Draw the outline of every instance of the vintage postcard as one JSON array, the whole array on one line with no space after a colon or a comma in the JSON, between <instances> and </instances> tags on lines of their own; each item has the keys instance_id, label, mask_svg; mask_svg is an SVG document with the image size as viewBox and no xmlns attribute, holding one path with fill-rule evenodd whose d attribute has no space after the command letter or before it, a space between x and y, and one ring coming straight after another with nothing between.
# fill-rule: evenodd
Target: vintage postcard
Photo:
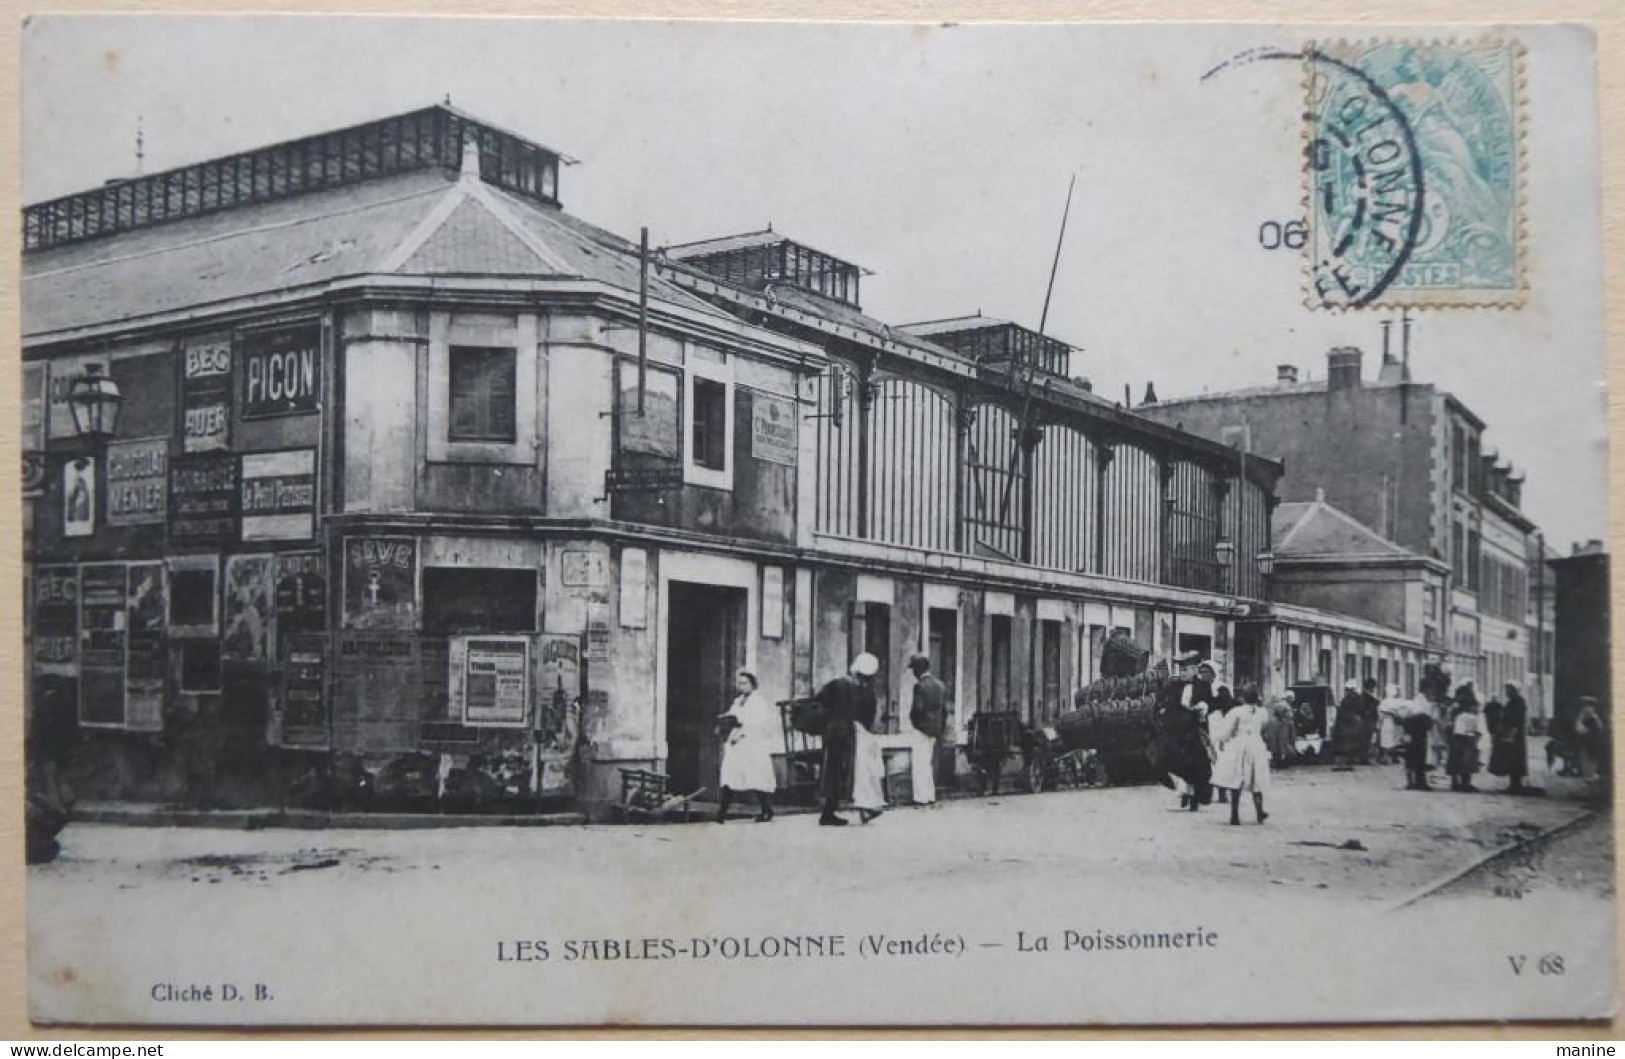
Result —
<instances>
[{"instance_id":1,"label":"vintage postcard","mask_svg":"<svg viewBox=\"0 0 1625 1059\"><path fill-rule=\"evenodd\" d=\"M1616 996L1605 390L1595 36L1585 25L929 25L151 15L32 18L23 35L21 324L29 1012L38 1024L375 1025L1179 1024L1608 1018Z\"/></svg>"}]
</instances>

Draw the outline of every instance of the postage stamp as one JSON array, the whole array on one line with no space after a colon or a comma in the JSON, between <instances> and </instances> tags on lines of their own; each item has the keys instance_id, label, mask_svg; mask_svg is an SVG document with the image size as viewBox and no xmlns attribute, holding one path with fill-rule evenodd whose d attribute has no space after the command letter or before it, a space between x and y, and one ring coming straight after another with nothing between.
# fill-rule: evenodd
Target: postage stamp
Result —
<instances>
[{"instance_id":1,"label":"postage stamp","mask_svg":"<svg viewBox=\"0 0 1625 1059\"><path fill-rule=\"evenodd\" d=\"M1522 50L1514 40L1480 39L1469 41L1390 40L1321 42L1307 49L1308 214L1312 234L1306 245L1306 298L1312 306L1517 307L1524 297L1521 79Z\"/></svg>"}]
</instances>

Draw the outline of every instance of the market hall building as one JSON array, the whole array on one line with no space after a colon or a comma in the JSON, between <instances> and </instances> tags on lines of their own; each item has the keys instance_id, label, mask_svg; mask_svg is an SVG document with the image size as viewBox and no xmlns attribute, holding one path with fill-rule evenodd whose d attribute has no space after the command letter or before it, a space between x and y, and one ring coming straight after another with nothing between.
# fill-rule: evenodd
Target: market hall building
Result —
<instances>
[{"instance_id":1,"label":"market hall building","mask_svg":"<svg viewBox=\"0 0 1625 1059\"><path fill-rule=\"evenodd\" d=\"M726 707L735 668L750 667L774 699L809 692L865 648L882 657L883 728L906 727L907 657L925 650L952 689L959 731L976 708L1016 710L1032 724L1054 717L1096 669L1105 636L1125 628L1160 657L1191 649L1229 661L1239 675L1277 686L1293 629L1264 602L1276 464L1124 411L1072 378L1070 347L1012 324L975 318L897 329L862 314L856 266L779 237L725 240L654 255L561 209L559 153L441 106L72 194L24 209L24 384L30 710L71 710L86 738L77 778L86 797L250 805L298 802L317 780L366 786L378 805L441 798L467 803L610 804L622 767L656 768L681 790L716 786L715 714ZM1307 610L1298 616L1399 652L1420 646L1361 620Z\"/></svg>"}]
</instances>

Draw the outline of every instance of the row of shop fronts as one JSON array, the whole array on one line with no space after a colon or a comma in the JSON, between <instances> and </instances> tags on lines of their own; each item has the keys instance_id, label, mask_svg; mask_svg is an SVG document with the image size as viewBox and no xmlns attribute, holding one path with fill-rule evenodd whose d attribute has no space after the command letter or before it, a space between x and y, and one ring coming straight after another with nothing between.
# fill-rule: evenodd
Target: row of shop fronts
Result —
<instances>
[{"instance_id":1,"label":"row of shop fronts","mask_svg":"<svg viewBox=\"0 0 1625 1059\"><path fill-rule=\"evenodd\" d=\"M612 799L620 767L656 768L685 790L715 786L719 752L712 720L728 704L734 671L748 667L774 699L807 694L864 650L883 660L876 686L883 732L906 735L911 655L925 652L951 692L951 729L962 743L975 710L1015 710L1032 726L1048 725L1069 708L1073 691L1097 676L1105 639L1121 630L1162 658L1193 652L1216 659L1235 678L1271 687L1370 678L1414 688L1421 652L1402 637L1310 609L1254 607L1193 594L1178 598L1056 575L1040 585L1016 565L966 559L956 570L886 567L867 556L772 554L676 547L628 536L452 535L398 525L387 532L335 533L330 547L36 565L30 571L33 693L66 698L93 740L146 739L152 776L125 762L114 771L131 785L108 795L160 797L169 786L199 782L168 756L190 746L179 734L203 725L225 733L205 748L216 754L231 735L275 751L233 760L232 769L262 767L264 776L232 775L232 784L272 795L294 761L310 767L341 753L378 772L411 758L435 786L395 793L444 796L447 776L464 771L495 802L602 804Z\"/></svg>"}]
</instances>

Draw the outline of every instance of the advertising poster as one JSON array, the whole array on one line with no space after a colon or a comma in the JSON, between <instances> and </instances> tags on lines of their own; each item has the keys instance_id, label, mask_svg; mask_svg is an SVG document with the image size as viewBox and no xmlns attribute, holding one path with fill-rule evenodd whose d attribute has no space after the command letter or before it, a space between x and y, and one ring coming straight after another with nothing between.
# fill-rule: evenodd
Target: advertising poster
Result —
<instances>
[{"instance_id":1,"label":"advertising poster","mask_svg":"<svg viewBox=\"0 0 1625 1059\"><path fill-rule=\"evenodd\" d=\"M269 661L275 611L274 574L273 555L233 555L226 560L222 642L222 658L238 661Z\"/></svg>"},{"instance_id":2,"label":"advertising poster","mask_svg":"<svg viewBox=\"0 0 1625 1059\"><path fill-rule=\"evenodd\" d=\"M416 628L418 555L416 539L406 537L362 537L346 539L344 550L344 614L346 627L361 630L389 629L406 630Z\"/></svg>"},{"instance_id":3,"label":"advertising poster","mask_svg":"<svg viewBox=\"0 0 1625 1059\"><path fill-rule=\"evenodd\" d=\"M453 716L461 716L463 724L470 726L525 727L529 717L530 644L526 637L455 637L450 646L450 703Z\"/></svg>"},{"instance_id":4,"label":"advertising poster","mask_svg":"<svg viewBox=\"0 0 1625 1059\"><path fill-rule=\"evenodd\" d=\"M539 658L536 699L537 794L544 797L569 795L574 789L581 716L581 662L579 636L545 634L537 638Z\"/></svg>"},{"instance_id":5,"label":"advertising poster","mask_svg":"<svg viewBox=\"0 0 1625 1059\"><path fill-rule=\"evenodd\" d=\"M63 536L68 537L85 537L94 535L96 520L96 458L87 456L66 459L63 466Z\"/></svg>"},{"instance_id":6,"label":"advertising poster","mask_svg":"<svg viewBox=\"0 0 1625 1059\"><path fill-rule=\"evenodd\" d=\"M755 391L751 396L751 455L759 460L793 467L797 463L798 427L795 401L774 397Z\"/></svg>"},{"instance_id":7,"label":"advertising poster","mask_svg":"<svg viewBox=\"0 0 1625 1059\"><path fill-rule=\"evenodd\" d=\"M125 668L126 728L135 731L161 731L163 727L163 707L167 665L167 649L165 631L167 608L165 570L163 562L128 563L126 579L126 647Z\"/></svg>"},{"instance_id":8,"label":"advertising poster","mask_svg":"<svg viewBox=\"0 0 1625 1059\"><path fill-rule=\"evenodd\" d=\"M243 418L252 419L316 412L320 403L320 354L321 332L319 324L311 323L297 326L240 335L237 346Z\"/></svg>"},{"instance_id":9,"label":"advertising poster","mask_svg":"<svg viewBox=\"0 0 1625 1059\"><path fill-rule=\"evenodd\" d=\"M308 540L314 535L315 489L315 449L306 448L285 451L243 454L240 465L242 534L243 541L264 540Z\"/></svg>"},{"instance_id":10,"label":"advertising poster","mask_svg":"<svg viewBox=\"0 0 1625 1059\"><path fill-rule=\"evenodd\" d=\"M22 365L22 399L21 448L26 452L35 452L43 449L46 441L46 406L50 374L50 363L45 361L33 361Z\"/></svg>"},{"instance_id":11,"label":"advertising poster","mask_svg":"<svg viewBox=\"0 0 1625 1059\"><path fill-rule=\"evenodd\" d=\"M189 544L223 544L236 541L239 530L238 460L232 453L221 452L178 457L171 461L170 502L170 536L172 540Z\"/></svg>"},{"instance_id":12,"label":"advertising poster","mask_svg":"<svg viewBox=\"0 0 1625 1059\"><path fill-rule=\"evenodd\" d=\"M327 592L326 561L320 552L280 553L274 557L275 599L275 613L274 636L284 644L295 634L326 632Z\"/></svg>"},{"instance_id":13,"label":"advertising poster","mask_svg":"<svg viewBox=\"0 0 1625 1059\"><path fill-rule=\"evenodd\" d=\"M283 636L284 657L281 672L281 746L322 750L330 744L326 688L329 637L324 633L301 632Z\"/></svg>"},{"instance_id":14,"label":"advertising poster","mask_svg":"<svg viewBox=\"0 0 1625 1059\"><path fill-rule=\"evenodd\" d=\"M184 453L221 451L229 448L232 353L230 336L225 334L187 338L182 351L182 432Z\"/></svg>"},{"instance_id":15,"label":"advertising poster","mask_svg":"<svg viewBox=\"0 0 1625 1059\"><path fill-rule=\"evenodd\" d=\"M418 640L414 635L390 632L362 632L343 634L339 642L335 673L332 728L335 749L391 751L412 749L416 740L420 700L420 660Z\"/></svg>"},{"instance_id":16,"label":"advertising poster","mask_svg":"<svg viewBox=\"0 0 1625 1059\"><path fill-rule=\"evenodd\" d=\"M125 687L126 625L128 618L126 568L124 563L86 564L80 570L79 613L80 647L79 651L80 689L79 720L82 725L97 727L122 727L126 720Z\"/></svg>"},{"instance_id":17,"label":"advertising poster","mask_svg":"<svg viewBox=\"0 0 1625 1059\"><path fill-rule=\"evenodd\" d=\"M76 650L78 611L78 570L73 565L35 567L33 574L34 605L32 635L34 671L37 675L72 677L77 675Z\"/></svg>"},{"instance_id":18,"label":"advertising poster","mask_svg":"<svg viewBox=\"0 0 1625 1059\"><path fill-rule=\"evenodd\" d=\"M168 470L169 442L166 437L110 443L107 452L106 487L107 524L117 526L164 523L168 514Z\"/></svg>"}]
</instances>

